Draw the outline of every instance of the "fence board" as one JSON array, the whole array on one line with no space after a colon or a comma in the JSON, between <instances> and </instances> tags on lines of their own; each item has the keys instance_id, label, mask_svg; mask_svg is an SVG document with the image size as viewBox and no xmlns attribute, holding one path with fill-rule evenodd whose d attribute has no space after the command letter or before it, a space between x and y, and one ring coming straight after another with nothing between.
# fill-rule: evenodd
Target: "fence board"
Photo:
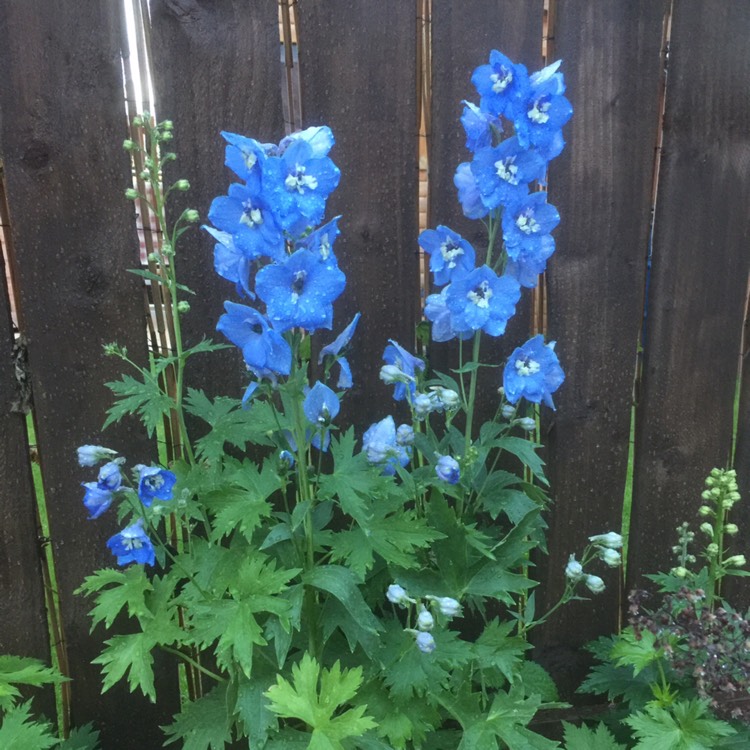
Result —
<instances>
[{"instance_id":1,"label":"fence board","mask_svg":"<svg viewBox=\"0 0 750 750\"><path fill-rule=\"evenodd\" d=\"M378 379L381 355L389 337L409 348L413 346L419 294L417 242L418 224L418 190L416 72L416 3L391 0L375 3L364 0L304 0L297 6L303 125L328 124L338 141L330 154L342 172L340 185L329 201L328 216L343 215L336 250L342 270L347 274L349 284L335 308L334 333L340 331L359 310L363 315L353 342L352 363L355 383L345 402L348 418L361 426L384 417L389 408L390 392Z\"/></svg>"},{"instance_id":2,"label":"fence board","mask_svg":"<svg viewBox=\"0 0 750 750\"><path fill-rule=\"evenodd\" d=\"M285 134L281 103L281 76L277 2L271 0L241 1L159 0L151 3L153 71L158 119L171 119L175 124L174 148L179 158L164 170L168 182L187 177L192 187L183 200L175 200L175 216L188 205L199 210L204 221L213 197L226 193L230 182L238 180L224 165L224 144L219 132L223 130L244 134L264 142L277 142ZM237 299L232 285L213 272L213 240L198 229L186 233L180 242L178 262L180 280L198 293L187 297L192 309L181 323L188 346L207 336L221 339L214 331L226 298ZM188 383L215 395L240 395L247 384L247 372L235 347L191 360L187 376Z\"/></svg>"},{"instance_id":3,"label":"fence board","mask_svg":"<svg viewBox=\"0 0 750 750\"><path fill-rule=\"evenodd\" d=\"M105 409L112 401L102 381L114 379L121 365L103 358L101 344L117 339L135 359L145 360L145 326L138 280L123 271L137 263L138 251L132 208L121 196L130 176L126 155L120 149L125 127L117 12L107 3L87 3L86 12L68 5L26 0L0 4L0 107L3 113L0 138L5 166L19 284L21 314L27 336L40 450L73 688L72 722L92 721L102 726L104 747L156 747L160 742L158 724L164 723L173 704L166 689L157 707L119 687L100 697L101 678L98 667L90 663L100 650L100 639L89 636L88 602L72 594L84 577L98 567L114 564L104 542L116 529L116 519L110 515L88 524L79 483L88 476L75 465L75 447L98 440ZM103 439L135 462L148 462L154 451L133 423L111 431ZM163 688L176 682L159 676Z\"/></svg>"},{"instance_id":4,"label":"fence board","mask_svg":"<svg viewBox=\"0 0 750 750\"><path fill-rule=\"evenodd\" d=\"M554 340L568 378L555 398L558 412L543 411L542 441L548 446L550 477L554 500L548 544L550 554L542 566L538 605L544 610L559 600L565 585L563 570L570 554L585 547L589 535L620 529L627 467L636 348L642 318L643 286L648 238L654 152L658 131L662 28L665 3L646 0L629 3L588 3L583 0L561 0L557 5L552 60L563 58L567 92L574 108L573 118L565 130L567 148L549 167L549 200L561 211L562 223L555 233L559 250L548 266L548 340ZM570 691L580 684L587 657L579 648L589 640L617 629L619 585L615 570L606 575L593 564L590 571L606 578L608 589L591 602L571 604L556 616L553 624L534 635L542 658L555 666Z\"/></svg>"},{"instance_id":5,"label":"fence board","mask_svg":"<svg viewBox=\"0 0 750 750\"><path fill-rule=\"evenodd\" d=\"M727 464L732 430L732 411L748 269L748 252L750 187L747 178L750 168L750 105L746 93L750 70L744 31L750 23L750 6L743 2L691 2L675 0L666 104L664 148L656 213L653 264L648 305L642 398L637 415L634 495L628 575L629 586L643 584L642 574L674 565L670 550L675 538L674 528L683 518L694 522L704 477L713 466Z\"/></svg>"},{"instance_id":6,"label":"fence board","mask_svg":"<svg viewBox=\"0 0 750 750\"><path fill-rule=\"evenodd\" d=\"M487 235L481 223L463 216L452 179L459 163L470 160L471 155L465 146L465 135L459 119L463 109L462 100L478 103L479 97L471 81L472 72L477 66L487 63L491 49L498 49L515 61L524 63L532 72L540 67L542 59L543 0L524 1L508 0L489 4L481 0L468 0L462 4L434 2L432 17L432 65L431 130L428 134L430 226L447 225L465 237L476 248L479 260L486 253ZM515 315L508 325L505 335L491 344L485 343L481 358L488 363L502 363L515 347L527 339L531 325L531 293L525 290ZM478 423L493 416L497 407L497 389L501 381L498 369L482 369L480 373L477 407L479 416ZM443 372L458 366L458 345L437 344L431 347L430 355L432 367Z\"/></svg>"}]
</instances>

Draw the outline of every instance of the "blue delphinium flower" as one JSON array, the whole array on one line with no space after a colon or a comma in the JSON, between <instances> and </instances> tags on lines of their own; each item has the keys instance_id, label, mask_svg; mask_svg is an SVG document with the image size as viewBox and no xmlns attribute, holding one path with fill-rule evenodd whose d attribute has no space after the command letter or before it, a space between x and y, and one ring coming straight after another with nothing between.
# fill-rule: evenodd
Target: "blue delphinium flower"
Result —
<instances>
[{"instance_id":1,"label":"blue delphinium flower","mask_svg":"<svg viewBox=\"0 0 750 750\"><path fill-rule=\"evenodd\" d=\"M473 247L460 235L447 227L440 225L435 229L429 229L422 232L419 237L419 244L430 257L430 269L434 275L436 285L448 284L455 276L465 275L474 268L475 260L475 252Z\"/></svg>"},{"instance_id":2,"label":"blue delphinium flower","mask_svg":"<svg viewBox=\"0 0 750 750\"><path fill-rule=\"evenodd\" d=\"M79 465L85 467L90 467L94 466L101 461L109 459L117 455L117 451L100 446L90 445L82 445L77 450L77 456Z\"/></svg>"},{"instance_id":3,"label":"blue delphinium flower","mask_svg":"<svg viewBox=\"0 0 750 750\"><path fill-rule=\"evenodd\" d=\"M217 242L214 247L214 269L218 275L235 283L239 295L254 299L255 295L249 287L249 280L253 259L239 250L236 246L230 233L217 230L205 224L202 228L210 234Z\"/></svg>"},{"instance_id":4,"label":"blue delphinium flower","mask_svg":"<svg viewBox=\"0 0 750 750\"><path fill-rule=\"evenodd\" d=\"M316 226L324 217L326 201L329 195L338 185L340 172L331 159L327 156L315 157L313 146L306 140L299 138L291 142L279 158L268 160L264 168L264 185L270 186L271 201L283 228L294 234L300 234L309 226ZM270 176L266 181L265 172Z\"/></svg>"},{"instance_id":5,"label":"blue delphinium flower","mask_svg":"<svg viewBox=\"0 0 750 750\"><path fill-rule=\"evenodd\" d=\"M515 350L510 357L504 369L503 384L507 400L515 405L521 397L533 403L544 403L551 408L555 409L551 394L557 390L564 380L565 376L554 350L555 342L545 343L542 335L537 335Z\"/></svg>"},{"instance_id":6,"label":"blue delphinium flower","mask_svg":"<svg viewBox=\"0 0 750 750\"><path fill-rule=\"evenodd\" d=\"M338 216L296 242L296 249L305 248L318 255L321 261L326 265L337 266L337 260L333 248L336 238L340 235L340 231L338 227L338 221L342 217Z\"/></svg>"},{"instance_id":7,"label":"blue delphinium flower","mask_svg":"<svg viewBox=\"0 0 750 750\"><path fill-rule=\"evenodd\" d=\"M275 380L275 375L286 375L290 373L292 355L290 346L281 335L272 329L264 317L253 308L227 301L225 305L226 314L222 315L217 325L217 329L242 350L245 362L258 378L268 376Z\"/></svg>"},{"instance_id":8,"label":"blue delphinium flower","mask_svg":"<svg viewBox=\"0 0 750 750\"><path fill-rule=\"evenodd\" d=\"M460 478L460 468L458 462L452 457L448 455L441 455L435 465L435 470L438 477L449 484L456 484Z\"/></svg>"},{"instance_id":9,"label":"blue delphinium flower","mask_svg":"<svg viewBox=\"0 0 750 750\"><path fill-rule=\"evenodd\" d=\"M283 236L274 212L267 201L265 192L258 188L235 183L229 186L228 195L215 198L209 210L208 218L215 227L230 234L237 248L250 259L266 256L275 259L282 259L285 254L285 246Z\"/></svg>"},{"instance_id":10,"label":"blue delphinium flower","mask_svg":"<svg viewBox=\"0 0 750 750\"><path fill-rule=\"evenodd\" d=\"M502 223L503 235L508 256L512 260L517 260L524 252L529 258L540 252L543 246L548 245L549 240L544 238L556 227L560 220L559 214L556 208L547 202L546 192L537 192L528 195L508 206L503 214Z\"/></svg>"},{"instance_id":11,"label":"blue delphinium flower","mask_svg":"<svg viewBox=\"0 0 750 750\"><path fill-rule=\"evenodd\" d=\"M506 274L516 278L521 286L528 288L537 287L539 275L545 271L547 262L555 250L555 239L550 235L543 235L538 242L517 246L514 250L517 254L516 259L509 259L506 269Z\"/></svg>"},{"instance_id":12,"label":"blue delphinium flower","mask_svg":"<svg viewBox=\"0 0 750 750\"><path fill-rule=\"evenodd\" d=\"M332 328L333 303L345 288L346 278L340 268L322 263L318 255L304 248L295 252L280 263L268 265L261 269L256 276L256 293L267 304L267 314L276 329L281 332L294 327L300 327L312 332L319 328Z\"/></svg>"},{"instance_id":13,"label":"blue delphinium flower","mask_svg":"<svg viewBox=\"0 0 750 750\"><path fill-rule=\"evenodd\" d=\"M488 208L493 209L501 205L506 205L527 195L528 191L528 183L541 178L545 174L546 163L537 152L522 148L517 137L505 139L498 147L481 149L477 152L471 165L483 202Z\"/></svg>"},{"instance_id":14,"label":"blue delphinium flower","mask_svg":"<svg viewBox=\"0 0 750 750\"><path fill-rule=\"evenodd\" d=\"M514 63L508 58L497 50L491 50L489 64L482 65L475 69L471 80L481 97L481 109L497 116L504 115L512 118L512 114L521 102L527 98L530 85L527 71L524 65Z\"/></svg>"},{"instance_id":15,"label":"blue delphinium flower","mask_svg":"<svg viewBox=\"0 0 750 750\"><path fill-rule=\"evenodd\" d=\"M316 448L326 451L330 443L330 434L326 429L333 419L338 415L340 408L340 401L336 394L326 385L318 381L308 392L303 403L303 410L307 419L313 427L312 444ZM324 442L321 447L321 433L325 430Z\"/></svg>"},{"instance_id":16,"label":"blue delphinium flower","mask_svg":"<svg viewBox=\"0 0 750 750\"><path fill-rule=\"evenodd\" d=\"M409 382L395 381L395 386L393 398L398 401L405 399L408 385L408 388L413 396L416 391L416 382L415 384L416 373L424 371L425 365L423 360L411 354L398 344L398 343L391 339L388 346L384 349L383 359L387 365L394 366L407 376Z\"/></svg>"},{"instance_id":17,"label":"blue delphinium flower","mask_svg":"<svg viewBox=\"0 0 750 750\"><path fill-rule=\"evenodd\" d=\"M149 466L140 465L135 468L139 471L138 494L140 499L144 506L150 507L154 500L168 501L172 499L173 488L176 482L176 477L174 473L168 470L155 466Z\"/></svg>"},{"instance_id":18,"label":"blue delphinium flower","mask_svg":"<svg viewBox=\"0 0 750 750\"><path fill-rule=\"evenodd\" d=\"M413 427L407 424L402 424L397 428L396 435L396 442L400 445L405 446L409 446L413 445L415 435Z\"/></svg>"},{"instance_id":19,"label":"blue delphinium flower","mask_svg":"<svg viewBox=\"0 0 750 750\"><path fill-rule=\"evenodd\" d=\"M126 565L133 562L141 564L153 565L155 561L155 554L152 542L142 526L142 518L137 521L109 539L107 545L116 557L118 565Z\"/></svg>"},{"instance_id":20,"label":"blue delphinium flower","mask_svg":"<svg viewBox=\"0 0 750 750\"><path fill-rule=\"evenodd\" d=\"M464 109L460 120L466 134L466 147L472 151L491 146L493 142L493 129L502 132L502 125L500 119L490 113L483 111L473 103L464 100Z\"/></svg>"},{"instance_id":21,"label":"blue delphinium flower","mask_svg":"<svg viewBox=\"0 0 750 750\"><path fill-rule=\"evenodd\" d=\"M321 349L318 360L318 364L321 365L326 357L330 357L337 358L340 369L339 377L337 383L337 388L349 388L353 385L351 369L348 361L346 357L340 356L340 352L350 341L355 331L360 318L361 314L357 313L349 324L334 341Z\"/></svg>"},{"instance_id":22,"label":"blue delphinium flower","mask_svg":"<svg viewBox=\"0 0 750 750\"><path fill-rule=\"evenodd\" d=\"M268 154L272 153L276 148L274 144L262 144L256 140L240 135L224 131L220 134L228 144L225 149L225 165L234 171L236 175L250 185L255 190L260 189L262 176L262 166Z\"/></svg>"},{"instance_id":23,"label":"blue delphinium flower","mask_svg":"<svg viewBox=\"0 0 750 750\"><path fill-rule=\"evenodd\" d=\"M288 450L283 450L279 452L278 458L279 468L285 472L290 470L294 467L295 459L292 453Z\"/></svg>"},{"instance_id":24,"label":"blue delphinium flower","mask_svg":"<svg viewBox=\"0 0 750 750\"><path fill-rule=\"evenodd\" d=\"M516 280L506 275L499 277L490 268L485 265L454 281L450 286L446 294L446 303L451 315L451 325L454 330L461 332L483 330L494 337L504 333L507 322L514 313L516 304L520 298L520 286Z\"/></svg>"},{"instance_id":25,"label":"blue delphinium flower","mask_svg":"<svg viewBox=\"0 0 750 750\"><path fill-rule=\"evenodd\" d=\"M89 519L95 519L102 515L110 506L114 498L114 493L110 490L101 488L98 483L92 482L82 484L86 491L82 502L89 512Z\"/></svg>"},{"instance_id":26,"label":"blue delphinium flower","mask_svg":"<svg viewBox=\"0 0 750 750\"><path fill-rule=\"evenodd\" d=\"M278 152L282 154L293 144L298 141L305 141L311 148L313 158L321 158L326 156L334 144L334 137L331 129L327 126L313 126L304 130L294 132L287 136L279 143Z\"/></svg>"},{"instance_id":27,"label":"blue delphinium flower","mask_svg":"<svg viewBox=\"0 0 750 750\"><path fill-rule=\"evenodd\" d=\"M447 341L457 337L461 339L470 338L473 334L473 330L457 331L452 324L452 316L447 304L447 297L450 289L450 285L443 288L439 294L429 295L426 299L424 311L426 318L432 323L431 332L432 339L437 342Z\"/></svg>"},{"instance_id":28,"label":"blue delphinium flower","mask_svg":"<svg viewBox=\"0 0 750 750\"><path fill-rule=\"evenodd\" d=\"M120 488L122 481L122 477L119 462L111 461L101 467L97 479L97 486L102 490L115 491Z\"/></svg>"},{"instance_id":29,"label":"blue delphinium flower","mask_svg":"<svg viewBox=\"0 0 750 750\"><path fill-rule=\"evenodd\" d=\"M463 213L467 218L474 219L480 219L485 217L489 212L489 210L482 200L481 194L469 162L465 162L458 165L454 178L454 184L458 191L458 199L461 204Z\"/></svg>"},{"instance_id":30,"label":"blue delphinium flower","mask_svg":"<svg viewBox=\"0 0 750 750\"><path fill-rule=\"evenodd\" d=\"M363 436L363 449L370 463L382 465L383 474L394 475L397 465L406 466L410 460L409 447L398 443L397 430L392 416L389 416L370 426Z\"/></svg>"}]
</instances>

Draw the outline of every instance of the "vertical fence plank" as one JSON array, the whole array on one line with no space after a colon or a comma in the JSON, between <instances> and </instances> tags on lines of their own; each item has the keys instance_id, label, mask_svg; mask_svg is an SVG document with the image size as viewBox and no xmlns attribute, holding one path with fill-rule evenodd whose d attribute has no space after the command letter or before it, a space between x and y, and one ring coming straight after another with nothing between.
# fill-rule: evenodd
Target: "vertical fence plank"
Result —
<instances>
[{"instance_id":1,"label":"vertical fence plank","mask_svg":"<svg viewBox=\"0 0 750 750\"><path fill-rule=\"evenodd\" d=\"M670 549L676 536L674 529L683 518L694 523L704 477L713 466L727 465L731 440L733 405L748 272L750 225L750 101L747 96L750 65L744 31L750 24L750 5L739 1L694 3L676 0L674 5L664 131L664 146L655 221L653 262L647 311L642 399L637 414L634 496L628 574L629 586L643 584L642 574L674 565Z\"/></svg>"},{"instance_id":2,"label":"vertical fence plank","mask_svg":"<svg viewBox=\"0 0 750 750\"><path fill-rule=\"evenodd\" d=\"M343 215L336 247L340 266L348 278L347 288L335 308L334 333L340 331L359 310L363 316L353 343L354 389L346 396L347 417L360 426L382 418L389 409L390 395L378 378L382 353L389 337L412 349L419 300L418 251L418 188L416 72L416 3L392 0L374 3L363 0L302 0L298 7L303 125L328 124L337 141L330 155L341 169L341 183L329 202L328 216Z\"/></svg>"},{"instance_id":3,"label":"vertical fence plank","mask_svg":"<svg viewBox=\"0 0 750 750\"><path fill-rule=\"evenodd\" d=\"M177 152L178 160L164 169L167 182L186 177L192 186L184 199L175 200L174 219L186 205L198 209L204 221L213 197L226 193L230 182L238 180L224 165L224 142L219 131L237 132L264 142L278 142L284 133L281 99L281 70L278 22L278 6L276 0L255 0L251 3L235 0L206 1L202 0L159 0L151 3L151 38L157 117L175 122L175 141L169 147ZM206 336L222 339L214 330L226 298L236 299L233 286L213 272L213 240L204 232L197 229L189 231L181 240L177 258L180 281L197 292L187 296L192 311L181 322L188 346ZM247 372L235 347L191 360L187 374L188 384L213 394L239 396L247 383Z\"/></svg>"},{"instance_id":4,"label":"vertical fence plank","mask_svg":"<svg viewBox=\"0 0 750 750\"><path fill-rule=\"evenodd\" d=\"M643 0L627 3L589 3L582 0L558 1L552 61L562 57L568 97L574 106L573 120L565 127L566 151L549 166L549 202L558 207L562 220L555 233L558 250L548 266L548 340L558 340L557 348L567 379L555 397L557 412L543 411L542 442L548 445L549 471L554 501L548 538L549 554L542 568L538 603L543 611L558 600L565 586L563 571L570 554L585 547L589 535L620 529L627 467L636 348L641 322L654 156L658 130L662 27L665 3ZM605 577L608 589L591 603L574 602L556 615L553 623L534 636L541 655L574 690L585 665L580 646L601 634L613 632L617 628L619 583L615 570L606 574L594 564L589 571Z\"/></svg>"},{"instance_id":5,"label":"vertical fence plank","mask_svg":"<svg viewBox=\"0 0 750 750\"><path fill-rule=\"evenodd\" d=\"M88 523L82 503L80 482L91 477L75 465L75 447L98 440L105 410L112 398L102 382L116 378L121 364L102 358L102 344L117 339L135 359L145 360L145 327L139 282L123 270L137 264L138 248L132 208L122 197L131 173L120 145L126 133L117 11L110 3L87 3L83 14L80 7L28 0L0 4L0 108L3 112L0 139L6 174L19 286L22 324L27 335L37 430L73 689L72 722L94 721L103 728L104 747L155 747L160 743L158 724L164 722L173 704L167 687L177 682L162 674L160 701L156 707L124 688L100 696L100 667L90 664L102 645L89 634L88 602L72 593L89 572L113 562L104 542L117 528L112 515ZM128 423L100 438L135 462L148 462L154 452L135 423Z\"/></svg>"},{"instance_id":6,"label":"vertical fence plank","mask_svg":"<svg viewBox=\"0 0 750 750\"><path fill-rule=\"evenodd\" d=\"M478 104L479 97L470 79L475 67L487 63L491 49L498 49L515 61L525 64L530 72L539 69L542 61L543 1L539 0L504 0L490 4L481 0L468 0L460 4L437 2L433 4L432 25L432 62L431 129L428 134L430 226L447 225L466 238L477 250L478 258L483 258L487 243L486 231L479 221L466 219L462 213L453 179L457 165L472 158L465 146L465 134L460 122L464 99ZM483 344L482 360L488 363L500 364L520 344L527 339L531 324L531 293L525 290L503 338ZM482 369L480 373L480 386L477 404L479 422L492 417L497 407L497 391L501 378L497 369ZM458 347L454 344L432 344L431 365L444 373L458 366Z\"/></svg>"}]
</instances>

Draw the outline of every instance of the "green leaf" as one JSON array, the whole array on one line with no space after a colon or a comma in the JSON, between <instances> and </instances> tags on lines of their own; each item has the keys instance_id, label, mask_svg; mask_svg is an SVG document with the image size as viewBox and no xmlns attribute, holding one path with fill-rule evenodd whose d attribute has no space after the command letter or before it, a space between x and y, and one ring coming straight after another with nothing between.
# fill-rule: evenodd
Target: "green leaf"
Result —
<instances>
[{"instance_id":1,"label":"green leaf","mask_svg":"<svg viewBox=\"0 0 750 750\"><path fill-rule=\"evenodd\" d=\"M635 746L635 750L712 750L720 739L735 734L735 730L726 722L710 718L707 703L697 700L675 702L668 710L652 703L646 707L645 712L639 712L623 720L633 729L638 742Z\"/></svg>"},{"instance_id":2,"label":"green leaf","mask_svg":"<svg viewBox=\"0 0 750 750\"><path fill-rule=\"evenodd\" d=\"M102 671L104 676L102 692L106 692L115 684L128 673L128 682L131 693L139 689L153 702L157 701L154 684L153 659L151 651L156 645L155 640L143 632L133 634L123 635L117 635L105 642L106 648L92 663L102 665Z\"/></svg>"},{"instance_id":3,"label":"green leaf","mask_svg":"<svg viewBox=\"0 0 750 750\"><path fill-rule=\"evenodd\" d=\"M69 738L61 743L55 750L96 750L100 747L99 742L99 731L94 729L90 723L78 728L72 729Z\"/></svg>"},{"instance_id":4,"label":"green leaf","mask_svg":"<svg viewBox=\"0 0 750 750\"><path fill-rule=\"evenodd\" d=\"M486 447L495 447L508 452L516 456L524 465L528 467L537 479L544 484L549 485L544 473L544 463L541 458L537 455L536 450L540 445L531 442L524 438L510 436L506 436L489 442Z\"/></svg>"},{"instance_id":5,"label":"green leaf","mask_svg":"<svg viewBox=\"0 0 750 750\"><path fill-rule=\"evenodd\" d=\"M464 589L464 594L477 596L497 598L507 604L512 604L514 600L511 593L520 593L538 584L536 582L525 576L509 571L504 564L491 561L481 565Z\"/></svg>"},{"instance_id":6,"label":"green leaf","mask_svg":"<svg viewBox=\"0 0 750 750\"><path fill-rule=\"evenodd\" d=\"M637 635L632 627L627 627L614 642L610 657L618 666L633 666L633 676L636 676L645 668L659 659L663 653L663 649L657 646L655 635L647 630L643 630Z\"/></svg>"},{"instance_id":7,"label":"green leaf","mask_svg":"<svg viewBox=\"0 0 750 750\"><path fill-rule=\"evenodd\" d=\"M20 695L17 685L32 686L36 687L48 684L58 684L68 680L54 669L49 667L38 659L8 655L0 655L0 710L7 710L11 708L16 700Z\"/></svg>"},{"instance_id":8,"label":"green leaf","mask_svg":"<svg viewBox=\"0 0 750 750\"><path fill-rule=\"evenodd\" d=\"M276 718L269 708L268 701L263 692L269 687L268 683L258 679L244 680L239 684L235 711L244 726L251 748L263 747L271 730L277 726Z\"/></svg>"},{"instance_id":9,"label":"green leaf","mask_svg":"<svg viewBox=\"0 0 750 750\"><path fill-rule=\"evenodd\" d=\"M596 730L585 725L578 727L567 722L563 722L564 732L565 750L626 750L626 747L616 742L614 737L603 723L598 723Z\"/></svg>"},{"instance_id":10,"label":"green leaf","mask_svg":"<svg viewBox=\"0 0 750 750\"><path fill-rule=\"evenodd\" d=\"M103 429L114 423L118 422L125 416L129 414L138 414L147 430L148 436L152 437L157 427L165 416L174 408L174 401L161 390L157 382L146 376L142 382L129 375L123 375L121 380L106 383L107 387L113 392L116 398L115 403L108 411Z\"/></svg>"},{"instance_id":11,"label":"green leaf","mask_svg":"<svg viewBox=\"0 0 750 750\"><path fill-rule=\"evenodd\" d=\"M5 750L46 750L58 744L58 740L52 733L52 726L45 720L38 720L31 716L31 702L26 702L11 709L4 715L0 724L0 749Z\"/></svg>"},{"instance_id":12,"label":"green leaf","mask_svg":"<svg viewBox=\"0 0 750 750\"><path fill-rule=\"evenodd\" d=\"M180 713L175 715L173 723L163 728L168 737L165 745L183 740L182 750L224 750L227 743L231 741L231 732L226 703L226 686L220 685L201 698L185 705Z\"/></svg>"},{"instance_id":13,"label":"green leaf","mask_svg":"<svg viewBox=\"0 0 750 750\"><path fill-rule=\"evenodd\" d=\"M270 709L279 716L299 719L313 729L313 736L309 747L343 750L342 740L348 737L355 737L376 726L370 716L365 716L366 706L360 705L341 712L342 707L353 702L362 681L362 669L342 670L338 660L330 670L320 668L317 661L308 654L304 654L300 663L293 666L291 683L279 675L275 684L265 692L270 701Z\"/></svg>"},{"instance_id":14,"label":"green leaf","mask_svg":"<svg viewBox=\"0 0 750 750\"><path fill-rule=\"evenodd\" d=\"M542 666L535 662L528 660L524 660L521 664L518 670L518 677L521 679L526 696L537 694L545 704L548 703L558 702L560 699L557 688L552 678L549 674Z\"/></svg>"},{"instance_id":15,"label":"green leaf","mask_svg":"<svg viewBox=\"0 0 750 750\"><path fill-rule=\"evenodd\" d=\"M303 580L306 584L325 591L329 593L339 600L352 617L366 630L374 633L382 629L380 622L373 614L363 597L358 587L358 582L352 571L342 566L328 565L314 568L303 575Z\"/></svg>"},{"instance_id":16,"label":"green leaf","mask_svg":"<svg viewBox=\"0 0 750 750\"><path fill-rule=\"evenodd\" d=\"M147 613L146 593L154 589L142 565L133 565L122 570L102 569L87 577L76 592L90 595L96 594L94 607L91 612L92 621L91 630L100 622L104 622L107 629L111 626L122 609L127 608L128 616L140 618Z\"/></svg>"},{"instance_id":17,"label":"green leaf","mask_svg":"<svg viewBox=\"0 0 750 750\"><path fill-rule=\"evenodd\" d=\"M526 650L532 646L519 636L511 636L510 633L515 624L511 621L502 623L496 618L488 623L474 645L474 652L477 664L481 668L493 667L498 669L509 682L513 682L515 674Z\"/></svg>"}]
</instances>

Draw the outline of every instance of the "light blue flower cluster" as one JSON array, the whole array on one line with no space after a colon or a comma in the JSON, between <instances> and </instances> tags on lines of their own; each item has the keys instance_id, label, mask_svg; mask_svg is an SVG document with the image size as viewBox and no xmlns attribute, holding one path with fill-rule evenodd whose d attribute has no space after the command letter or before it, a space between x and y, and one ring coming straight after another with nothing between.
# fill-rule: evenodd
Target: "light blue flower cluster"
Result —
<instances>
[{"instance_id":1,"label":"light blue flower cluster","mask_svg":"<svg viewBox=\"0 0 750 750\"><path fill-rule=\"evenodd\" d=\"M289 376L292 365L292 352L289 341L283 334L292 329L304 329L311 333L320 328L332 329L333 303L344 290L346 279L338 264L332 247L339 233L337 217L321 227L328 197L338 184L340 172L327 154L335 142L329 127L312 127L286 137L278 144L264 144L245 136L223 132L226 142L225 163L244 182L231 184L227 195L215 198L208 214L214 227L204 227L217 241L214 251L214 266L218 274L235 283L239 293L252 300L257 298L265 305L264 313L245 304L228 302L216 328L241 349L246 365L255 377L242 398L246 402L264 378L275 385L279 376ZM353 384L348 360L338 355L351 338L359 318L358 314L342 333L320 352L320 363L329 356L340 365L338 387L347 388ZM331 415L330 399L326 403Z\"/></svg>"},{"instance_id":2,"label":"light blue flower cluster","mask_svg":"<svg viewBox=\"0 0 750 750\"><path fill-rule=\"evenodd\" d=\"M156 501L168 502L172 499L176 476L170 471L157 466L136 465L133 470L135 478L135 488L127 485L121 469L126 459L116 457L116 451L98 446L86 445L78 448L78 461L81 466L93 467L102 461L108 461L100 468L96 482L81 483L85 490L83 502L89 513L89 519L97 519L107 510L118 495L127 496L136 507L149 508ZM154 565L155 554L152 542L143 527L143 516L107 541L107 545L116 557L119 565L125 565L133 562Z\"/></svg>"}]
</instances>

